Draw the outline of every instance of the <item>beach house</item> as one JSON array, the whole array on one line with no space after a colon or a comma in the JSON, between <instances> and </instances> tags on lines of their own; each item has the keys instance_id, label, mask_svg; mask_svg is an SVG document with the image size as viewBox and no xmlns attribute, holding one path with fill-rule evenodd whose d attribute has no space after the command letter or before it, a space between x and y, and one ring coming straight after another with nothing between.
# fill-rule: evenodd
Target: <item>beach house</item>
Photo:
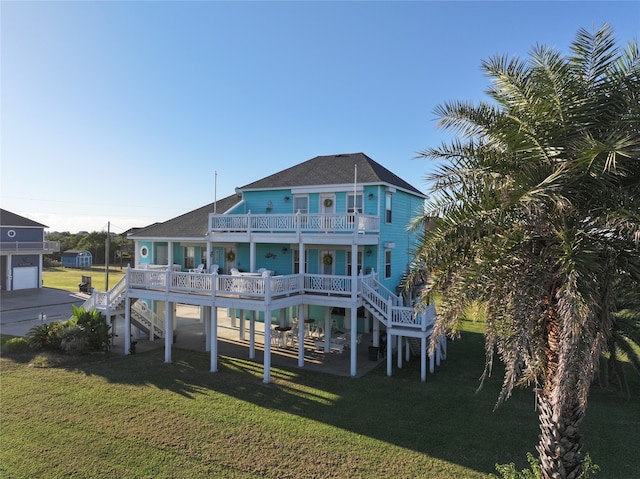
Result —
<instances>
[{"instance_id":1,"label":"beach house","mask_svg":"<svg viewBox=\"0 0 640 479\"><path fill-rule=\"evenodd\" d=\"M211 352L211 371L217 371L217 323L220 310L239 322L242 335L246 324L249 330L250 348L254 348L257 323L264 332L264 380L269 383L271 347L286 344L298 351L298 365L304 368L304 345L312 337L314 346L327 353L351 354L351 375L357 372L356 349L371 346L359 343L363 333L372 334L374 348L379 348L382 335L397 350L412 347L421 355L423 378L426 362L427 339L430 334L434 310L420 311L415 309L411 295L402 295L399 286L411 260L417 237L408 227L413 217L421 212L425 197L418 189L362 153L319 156L235 189L235 194L161 223L137 230L128 237L135 241L135 261L121 281L107 293L94 293L91 301L111 318L123 317L125 326L125 352L130 352L130 328L139 328L152 338L163 338L165 342L165 361L171 362L172 335L179 333L175 328L175 304L187 304L199 307L206 340L206 350ZM388 354L389 375L392 361Z\"/></svg>"}]
</instances>

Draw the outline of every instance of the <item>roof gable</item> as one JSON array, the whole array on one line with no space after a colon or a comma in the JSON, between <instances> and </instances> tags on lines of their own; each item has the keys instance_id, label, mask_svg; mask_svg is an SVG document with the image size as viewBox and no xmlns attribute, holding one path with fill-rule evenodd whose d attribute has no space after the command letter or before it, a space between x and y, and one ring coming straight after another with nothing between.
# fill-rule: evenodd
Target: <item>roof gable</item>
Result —
<instances>
[{"instance_id":1,"label":"roof gable","mask_svg":"<svg viewBox=\"0 0 640 479\"><path fill-rule=\"evenodd\" d=\"M34 227L47 228L47 226L24 217L6 210L0 209L0 226L27 227Z\"/></svg>"},{"instance_id":2,"label":"roof gable","mask_svg":"<svg viewBox=\"0 0 640 479\"><path fill-rule=\"evenodd\" d=\"M202 207L161 223L155 223L151 225L137 230L128 236L133 239L138 239L146 237L161 238L203 238L208 234L209 214L214 212L214 202ZM241 200L235 194L215 202L215 210L221 213L231 208Z\"/></svg>"},{"instance_id":3,"label":"roof gable","mask_svg":"<svg viewBox=\"0 0 640 479\"><path fill-rule=\"evenodd\" d=\"M419 196L424 197L423 193L363 153L354 153L350 154L341 154L316 157L239 188L241 190L287 188L305 186L343 184L353 183L355 167L357 165L357 176L355 180L359 183L385 183L408 191Z\"/></svg>"}]
</instances>

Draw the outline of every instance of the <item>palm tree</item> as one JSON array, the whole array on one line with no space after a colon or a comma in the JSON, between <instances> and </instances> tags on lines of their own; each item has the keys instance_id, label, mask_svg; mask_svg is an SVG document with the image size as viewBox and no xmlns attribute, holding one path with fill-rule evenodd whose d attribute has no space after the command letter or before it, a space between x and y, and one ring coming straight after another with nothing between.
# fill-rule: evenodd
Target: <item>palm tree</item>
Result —
<instances>
[{"instance_id":1,"label":"palm tree","mask_svg":"<svg viewBox=\"0 0 640 479\"><path fill-rule=\"evenodd\" d=\"M457 319L469 304L480 303L487 309L485 378L490 372L495 351L506 366L499 403L508 398L516 385L533 385L537 401L541 432L537 449L544 478L580 478L583 468L579 427L587 406L588 391L612 331L616 281L625 276L637 282L640 275L640 58L636 40L623 49L616 47L612 29L606 24L597 33L579 30L568 55L540 45L533 47L527 61L496 56L481 64L491 81L487 94L496 103L454 101L436 108L440 126L456 135L451 142L421 152L420 156L440 161L436 171L426 179L431 183L430 198L423 216L416 218L413 226L423 232L405 287L414 287L428 274L425 302L432 293L440 293L439 313L431 343L455 329ZM434 227L428 230L424 227L433 216L438 218Z\"/></svg>"},{"instance_id":2,"label":"palm tree","mask_svg":"<svg viewBox=\"0 0 640 479\"><path fill-rule=\"evenodd\" d=\"M600 384L605 387L613 387L623 391L630 399L630 391L622 359L626 358L634 370L640 375L640 284L631 282L620 281L616 286L616 299L615 303L616 309L613 314L612 330L607 342L606 349L608 356L604 358L605 364L601 364L600 373Z\"/></svg>"}]
</instances>

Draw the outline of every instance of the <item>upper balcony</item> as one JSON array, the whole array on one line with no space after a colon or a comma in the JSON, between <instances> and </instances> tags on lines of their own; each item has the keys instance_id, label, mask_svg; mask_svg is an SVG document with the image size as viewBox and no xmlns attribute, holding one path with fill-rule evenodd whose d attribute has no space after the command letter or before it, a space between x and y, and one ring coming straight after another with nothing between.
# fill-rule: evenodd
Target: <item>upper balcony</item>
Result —
<instances>
[{"instance_id":1,"label":"upper balcony","mask_svg":"<svg viewBox=\"0 0 640 479\"><path fill-rule=\"evenodd\" d=\"M15 241L11 242L3 241L0 244L0 251L3 255L14 254L48 254L58 252L60 251L60 241L54 241L31 242L21 241Z\"/></svg>"},{"instance_id":2,"label":"upper balcony","mask_svg":"<svg viewBox=\"0 0 640 479\"><path fill-rule=\"evenodd\" d=\"M230 238L252 234L286 235L293 236L320 234L345 235L378 235L380 230L380 222L378 216L354 213L310 214L306 213L284 214L213 214L209 214L209 233L215 236L223 235Z\"/></svg>"}]
</instances>

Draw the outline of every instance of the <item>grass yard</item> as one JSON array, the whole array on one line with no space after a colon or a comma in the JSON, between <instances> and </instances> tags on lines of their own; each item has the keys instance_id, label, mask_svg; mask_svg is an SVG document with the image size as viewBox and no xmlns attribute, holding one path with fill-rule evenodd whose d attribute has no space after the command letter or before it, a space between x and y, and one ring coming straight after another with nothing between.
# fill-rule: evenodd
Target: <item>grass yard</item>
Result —
<instances>
[{"instance_id":1,"label":"grass yard","mask_svg":"<svg viewBox=\"0 0 640 479\"><path fill-rule=\"evenodd\" d=\"M43 275L43 287L55 288L65 290L72 292L78 292L78 285L81 281L83 275L91 276L92 282L92 287L100 291L105 291L105 265L95 265L89 269L77 269L58 267L44 268ZM109 287L111 288L124 276L126 268L119 269L121 267L111 265L109 268Z\"/></svg>"},{"instance_id":2,"label":"grass yard","mask_svg":"<svg viewBox=\"0 0 640 479\"><path fill-rule=\"evenodd\" d=\"M493 411L501 380L499 370L480 393L475 393L483 366L483 340L477 325L468 323L462 338L449 344L449 357L426 383L419 383L419 360L387 377L384 364L360 379L338 377L295 369L273 368L271 385L262 383L262 365L247 360L221 357L218 373L209 373L209 355L176 348L172 365L163 363L163 350L128 356L94 355L81 358L42 356L34 358L33 352L1 357L2 423L0 457L0 477L17 479L38 477L57 478L299 478L485 478L495 472L494 463L515 462L520 469L526 466L525 452L535 452L538 430L532 392L520 390L505 404ZM585 450L602 469L596 478L637 479L640 462L636 449L640 441L640 378L631 374L633 394L631 402L615 394L593 390L583 427Z\"/></svg>"}]
</instances>

